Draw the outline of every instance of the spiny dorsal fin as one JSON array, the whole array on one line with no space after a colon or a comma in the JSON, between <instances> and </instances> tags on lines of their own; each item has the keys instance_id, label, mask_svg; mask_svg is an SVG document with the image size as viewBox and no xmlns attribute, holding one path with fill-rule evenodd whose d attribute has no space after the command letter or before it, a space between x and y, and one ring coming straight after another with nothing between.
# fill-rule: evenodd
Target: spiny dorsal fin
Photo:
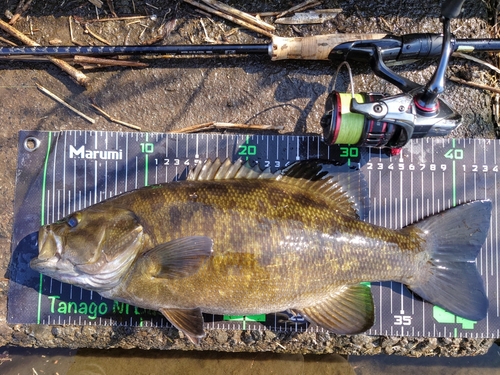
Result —
<instances>
[{"instance_id":1,"label":"spiny dorsal fin","mask_svg":"<svg viewBox=\"0 0 500 375\"><path fill-rule=\"evenodd\" d=\"M252 179L273 178L276 176L268 169L262 171L257 164L252 167L249 162L244 163L240 158L233 163L230 159L226 159L223 164L218 157L213 163L211 159L207 159L205 163L198 164L188 175L187 180L197 181L218 180L243 179Z\"/></svg>"},{"instance_id":2,"label":"spiny dorsal fin","mask_svg":"<svg viewBox=\"0 0 500 375\"><path fill-rule=\"evenodd\" d=\"M258 164L251 166L249 162L243 162L240 158L233 163L229 158L222 163L218 158L213 162L209 159L204 163L198 164L189 174L187 179L194 181L245 179L272 179L296 186L323 196L333 203L337 210L343 214L364 219L369 209L367 189L367 185L359 171L354 171L344 166L335 166L331 163L318 160L308 160L296 162L282 170L272 173L269 168L261 170Z\"/></svg>"}]
</instances>

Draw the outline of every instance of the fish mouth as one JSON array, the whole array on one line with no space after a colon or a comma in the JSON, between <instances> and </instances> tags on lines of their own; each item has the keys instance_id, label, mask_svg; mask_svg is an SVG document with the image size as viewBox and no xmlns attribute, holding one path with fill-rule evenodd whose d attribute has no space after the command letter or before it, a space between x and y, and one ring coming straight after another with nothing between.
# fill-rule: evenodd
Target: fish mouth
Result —
<instances>
[{"instance_id":1,"label":"fish mouth","mask_svg":"<svg viewBox=\"0 0 500 375\"><path fill-rule=\"evenodd\" d=\"M38 257L34 258L30 261L30 268L48 276L54 276L56 273L59 280L63 275L68 276L75 275L74 265L66 260L62 260L62 255L63 247L59 236L55 235L49 226L40 228L38 235L38 243L39 253Z\"/></svg>"}]
</instances>

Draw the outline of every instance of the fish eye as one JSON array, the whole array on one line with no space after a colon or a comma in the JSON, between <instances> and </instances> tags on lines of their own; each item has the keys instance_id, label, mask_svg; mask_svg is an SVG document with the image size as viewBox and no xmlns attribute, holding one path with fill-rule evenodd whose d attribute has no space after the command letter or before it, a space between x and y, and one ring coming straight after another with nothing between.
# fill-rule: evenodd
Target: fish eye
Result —
<instances>
[{"instance_id":1,"label":"fish eye","mask_svg":"<svg viewBox=\"0 0 500 375\"><path fill-rule=\"evenodd\" d=\"M78 219L74 216L72 216L68 218L67 223L68 224L70 228L75 228L78 224Z\"/></svg>"}]
</instances>

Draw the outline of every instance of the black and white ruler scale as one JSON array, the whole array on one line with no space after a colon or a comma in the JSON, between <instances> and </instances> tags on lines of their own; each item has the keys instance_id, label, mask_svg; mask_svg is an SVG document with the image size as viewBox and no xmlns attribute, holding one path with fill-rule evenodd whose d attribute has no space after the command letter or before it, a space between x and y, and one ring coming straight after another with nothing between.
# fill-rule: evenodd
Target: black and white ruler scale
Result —
<instances>
[{"instance_id":1,"label":"black and white ruler scale","mask_svg":"<svg viewBox=\"0 0 500 375\"><path fill-rule=\"evenodd\" d=\"M383 151L345 146L325 146L319 137L310 136L133 133L92 131L34 132L24 131L19 133L19 147L12 257L8 306L8 323L117 325L165 327L171 326L159 313L104 299L97 294L40 275L30 269L28 263L37 253L36 232L41 225L56 221L74 211L135 188L185 178L188 169L208 158L233 159L242 158L276 170L298 160L316 158L333 160L339 167L363 174L368 184L370 209L367 221L390 228L400 228L431 214L464 202L477 199L489 199L494 203L490 232L476 263L484 280L490 304L487 318L478 322L470 321L423 302L398 282L371 283L376 309L375 325L366 333L376 335L500 338L500 295L498 233L498 204L497 199L500 141L477 139L443 139L429 138L413 140L396 156L387 156ZM208 329L262 329L304 331L309 325L300 318L293 318L284 313L245 317L205 315L205 321Z\"/></svg>"}]
</instances>

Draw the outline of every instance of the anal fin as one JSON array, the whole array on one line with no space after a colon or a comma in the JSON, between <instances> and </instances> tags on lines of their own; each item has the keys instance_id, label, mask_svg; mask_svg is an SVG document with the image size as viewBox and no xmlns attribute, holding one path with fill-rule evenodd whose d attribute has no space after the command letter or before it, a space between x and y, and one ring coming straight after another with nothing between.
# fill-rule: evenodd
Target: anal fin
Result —
<instances>
[{"instance_id":1,"label":"anal fin","mask_svg":"<svg viewBox=\"0 0 500 375\"><path fill-rule=\"evenodd\" d=\"M201 310L199 308L189 309L178 309L172 308L170 309L160 308L159 311L178 329L184 333L193 344L199 345L201 340L206 335L203 327L204 322Z\"/></svg>"},{"instance_id":2,"label":"anal fin","mask_svg":"<svg viewBox=\"0 0 500 375\"><path fill-rule=\"evenodd\" d=\"M372 295L369 286L359 284L355 285L346 285L339 288L326 299L315 305L303 308L293 310L301 315L309 321L316 324L337 334L355 334L363 332L369 329L374 324L374 308Z\"/></svg>"}]
</instances>

